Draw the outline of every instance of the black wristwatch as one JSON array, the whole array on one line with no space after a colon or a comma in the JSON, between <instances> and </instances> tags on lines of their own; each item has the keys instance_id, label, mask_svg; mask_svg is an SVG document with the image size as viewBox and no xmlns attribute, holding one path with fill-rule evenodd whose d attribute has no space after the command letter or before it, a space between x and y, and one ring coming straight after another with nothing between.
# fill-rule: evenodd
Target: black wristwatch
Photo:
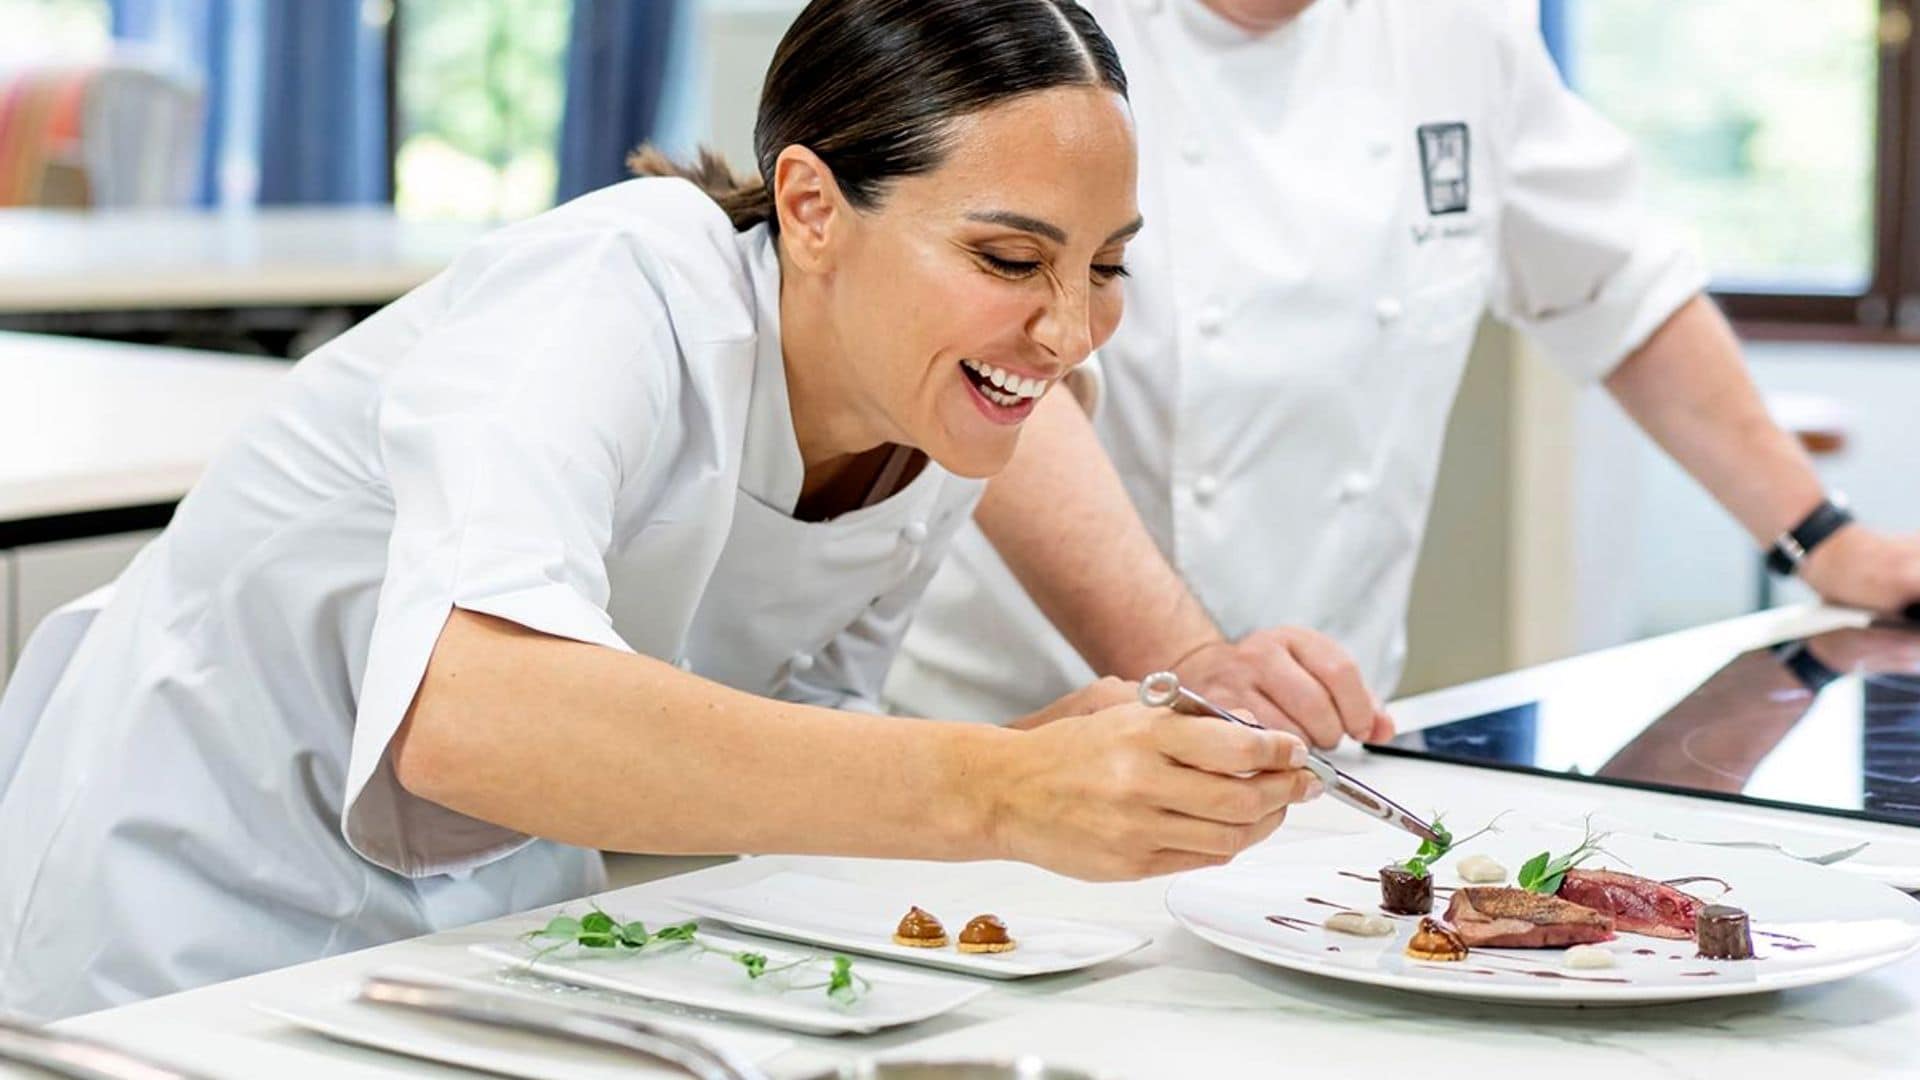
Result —
<instances>
[{"instance_id":1,"label":"black wristwatch","mask_svg":"<svg viewBox=\"0 0 1920 1080\"><path fill-rule=\"evenodd\" d=\"M1783 576L1794 575L1814 548L1854 519L1840 495L1825 499L1797 525L1777 538L1766 554L1766 565L1773 573Z\"/></svg>"},{"instance_id":2,"label":"black wristwatch","mask_svg":"<svg viewBox=\"0 0 1920 1080\"><path fill-rule=\"evenodd\" d=\"M1841 677L1841 673L1828 666L1815 656L1804 639L1784 642L1770 647L1774 656L1810 692L1817 694L1829 684Z\"/></svg>"}]
</instances>

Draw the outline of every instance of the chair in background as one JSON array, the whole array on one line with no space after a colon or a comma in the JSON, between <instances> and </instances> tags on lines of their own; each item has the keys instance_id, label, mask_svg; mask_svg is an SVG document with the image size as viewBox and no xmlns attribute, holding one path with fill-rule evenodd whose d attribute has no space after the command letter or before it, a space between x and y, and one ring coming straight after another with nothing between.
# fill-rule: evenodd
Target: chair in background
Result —
<instances>
[{"instance_id":1,"label":"chair in background","mask_svg":"<svg viewBox=\"0 0 1920 1080\"><path fill-rule=\"evenodd\" d=\"M82 119L81 155L90 183L93 206L102 208L184 206L193 202L206 125L202 89L196 77L178 71L119 60L97 70L89 90Z\"/></svg>"},{"instance_id":2,"label":"chair in background","mask_svg":"<svg viewBox=\"0 0 1920 1080\"><path fill-rule=\"evenodd\" d=\"M85 67L28 68L0 76L0 206L53 206L109 208L186 206L192 203L206 125L202 90L195 76L128 56Z\"/></svg>"},{"instance_id":3,"label":"chair in background","mask_svg":"<svg viewBox=\"0 0 1920 1080\"><path fill-rule=\"evenodd\" d=\"M47 164L63 157L75 143L81 99L84 93L85 72L73 69L28 69L0 76L0 205L39 205Z\"/></svg>"}]
</instances>

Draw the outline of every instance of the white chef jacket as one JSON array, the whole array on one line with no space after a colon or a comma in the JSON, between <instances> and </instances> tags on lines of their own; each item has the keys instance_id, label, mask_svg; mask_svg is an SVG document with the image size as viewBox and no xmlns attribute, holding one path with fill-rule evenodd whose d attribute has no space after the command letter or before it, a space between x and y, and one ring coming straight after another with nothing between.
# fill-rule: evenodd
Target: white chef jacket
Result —
<instances>
[{"instance_id":1,"label":"white chef jacket","mask_svg":"<svg viewBox=\"0 0 1920 1080\"><path fill-rule=\"evenodd\" d=\"M598 854L534 839L413 797L395 781L387 751L451 608L485 612L548 634L651 655L744 690L803 702L876 709L883 676L913 603L981 488L930 464L899 493L826 524L792 518L803 475L780 354L778 257L765 227L737 235L717 206L683 180L651 179L618 185L491 236L438 277L299 364L277 404L214 460L165 533L139 555L104 602L76 604L40 631L0 711L0 1008L49 1019L581 896L604 883Z\"/></svg>"},{"instance_id":2,"label":"white chef jacket","mask_svg":"<svg viewBox=\"0 0 1920 1080\"><path fill-rule=\"evenodd\" d=\"M1486 309L1533 336L1577 379L1600 379L1706 284L1699 262L1642 215L1632 151L1623 136L1564 88L1532 25L1505 0L1321 0L1278 32L1252 37L1194 0L1086 0L1114 41L1129 74L1141 148L1140 200L1148 227L1130 247L1126 316L1101 355L1106 387L1095 427L1153 537L1228 635L1279 625L1311 626L1340 641L1383 695L1403 670L1405 611L1448 418L1478 321ZM929 590L889 685L890 704L906 712L1004 721L1082 685L1093 673L1053 631L979 532L970 528Z\"/></svg>"}]
</instances>

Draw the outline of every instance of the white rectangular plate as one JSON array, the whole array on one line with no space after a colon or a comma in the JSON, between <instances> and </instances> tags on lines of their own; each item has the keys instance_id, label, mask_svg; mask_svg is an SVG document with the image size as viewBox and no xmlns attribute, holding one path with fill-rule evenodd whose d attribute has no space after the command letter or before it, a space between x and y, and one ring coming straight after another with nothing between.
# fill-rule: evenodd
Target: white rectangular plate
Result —
<instances>
[{"instance_id":1,"label":"white rectangular plate","mask_svg":"<svg viewBox=\"0 0 1920 1080\"><path fill-rule=\"evenodd\" d=\"M745 884L672 898L670 902L696 915L720 921L741 930L909 963L998 979L1012 979L1077 970L1119 958L1146 946L1152 939L1137 933L1080 922L1001 912L983 898L977 910L933 910L954 942L967 921L978 914L995 913L1004 920L1018 948L1004 953L961 953L952 943L938 950L900 946L891 939L895 927L916 901L910 892L874 889L824 877L787 870L777 870Z\"/></svg>"},{"instance_id":2,"label":"white rectangular plate","mask_svg":"<svg viewBox=\"0 0 1920 1080\"><path fill-rule=\"evenodd\" d=\"M639 954L570 948L541 956L541 946L512 940L500 945L473 945L474 953L540 977L746 1019L804 1033L828 1035L871 1032L917 1022L953 1010L988 992L988 988L967 982L867 964L855 964L854 972L870 984L860 999L846 1006L827 998L824 989L783 989L773 976L761 981L750 980L741 966L726 956L685 949L650 950ZM764 953L773 967L806 956L830 957L819 952L772 946L769 942L715 933L703 925L699 936L714 948ZM634 913L614 911L622 920L643 919L649 926L669 924L677 920L658 911ZM819 972L807 972L800 975L807 982L824 981Z\"/></svg>"},{"instance_id":3,"label":"white rectangular plate","mask_svg":"<svg viewBox=\"0 0 1920 1080\"><path fill-rule=\"evenodd\" d=\"M410 1057L525 1080L619 1080L641 1077L683 1077L683 1070L626 1055L535 1034L410 1013L357 1000L357 987L345 986L320 999L284 995L251 1003L255 1010L334 1040ZM647 1022L680 1031L754 1062L765 1062L793 1045L787 1038L672 1020L598 998L581 1003L598 1013L631 1012ZM429 972L394 969L390 972L459 987L515 994L551 1004L566 998L477 979L462 979ZM569 987L557 987L564 992L580 993Z\"/></svg>"},{"instance_id":4,"label":"white rectangular plate","mask_svg":"<svg viewBox=\"0 0 1920 1080\"><path fill-rule=\"evenodd\" d=\"M1168 887L1167 909L1183 926L1214 945L1277 966L1350 981L1445 996L1562 1005L1636 1004L1759 993L1834 981L1893 962L1920 949L1920 905L1887 886L1838 871L1769 854L1614 835L1603 844L1609 853L1584 864L1588 869L1615 869L1658 880L1712 874L1733 886L1720 900L1709 885L1699 895L1745 909L1751 918L1756 959L1736 962L1698 960L1694 943L1623 934L1602 945L1617 961L1613 969L1572 971L1561 968L1562 950L1482 949L1455 963L1426 963L1407 958L1403 948L1419 919L1398 916L1392 937L1367 939L1325 930L1320 925L1336 905L1378 913L1379 886L1349 875L1369 875L1412 854L1412 842L1395 833L1381 832L1259 849L1228 866L1181 875ZM1490 834L1434 866L1435 916L1444 915L1448 895L1440 889L1461 884L1455 869L1458 856L1489 854L1512 871L1543 849L1562 854L1579 844L1581 830L1543 827Z\"/></svg>"}]
</instances>

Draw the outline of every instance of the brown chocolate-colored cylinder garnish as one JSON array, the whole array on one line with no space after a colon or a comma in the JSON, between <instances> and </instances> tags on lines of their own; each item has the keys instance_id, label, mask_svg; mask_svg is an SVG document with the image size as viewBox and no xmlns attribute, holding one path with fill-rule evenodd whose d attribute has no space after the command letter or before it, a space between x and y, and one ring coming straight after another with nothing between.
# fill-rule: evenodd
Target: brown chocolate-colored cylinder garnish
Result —
<instances>
[{"instance_id":1,"label":"brown chocolate-colored cylinder garnish","mask_svg":"<svg viewBox=\"0 0 1920 1080\"><path fill-rule=\"evenodd\" d=\"M975 917L968 922L960 934L958 947L959 951L967 953L998 953L1012 951L1016 946L1003 921L995 915L984 914Z\"/></svg>"},{"instance_id":2,"label":"brown chocolate-colored cylinder garnish","mask_svg":"<svg viewBox=\"0 0 1920 1080\"><path fill-rule=\"evenodd\" d=\"M1726 905L1712 904L1700 909L1696 921L1696 939L1699 957L1707 959L1726 960L1752 959L1753 953L1749 916L1745 911Z\"/></svg>"},{"instance_id":3,"label":"brown chocolate-colored cylinder garnish","mask_svg":"<svg viewBox=\"0 0 1920 1080\"><path fill-rule=\"evenodd\" d=\"M1418 915L1430 914L1433 909L1433 881L1430 873L1415 874L1401 865L1390 864L1379 871L1383 910L1393 914Z\"/></svg>"},{"instance_id":4,"label":"brown chocolate-colored cylinder garnish","mask_svg":"<svg viewBox=\"0 0 1920 1080\"><path fill-rule=\"evenodd\" d=\"M949 944L949 938L939 918L915 905L900 921L893 936L895 944L916 948L943 948Z\"/></svg>"},{"instance_id":5,"label":"brown chocolate-colored cylinder garnish","mask_svg":"<svg viewBox=\"0 0 1920 1080\"><path fill-rule=\"evenodd\" d=\"M1454 931L1431 918L1423 918L1405 948L1406 955L1413 959L1437 962L1451 962L1464 960L1469 952L1468 947Z\"/></svg>"}]
</instances>

